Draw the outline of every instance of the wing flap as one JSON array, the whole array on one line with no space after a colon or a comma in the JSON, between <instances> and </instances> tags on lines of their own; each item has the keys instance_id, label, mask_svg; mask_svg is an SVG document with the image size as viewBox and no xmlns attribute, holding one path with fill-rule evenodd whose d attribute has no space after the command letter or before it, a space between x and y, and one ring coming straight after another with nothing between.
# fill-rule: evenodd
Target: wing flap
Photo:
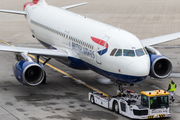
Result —
<instances>
[{"instance_id":1,"label":"wing flap","mask_svg":"<svg viewBox=\"0 0 180 120\"><path fill-rule=\"evenodd\" d=\"M62 50L58 50L42 49L34 48L18 47L6 46L0 45L0 51L12 52L19 53L23 53L23 52L34 55L38 55L51 57L55 58L59 57L62 58L66 58L68 57L68 53L66 51Z\"/></svg>"},{"instance_id":2,"label":"wing flap","mask_svg":"<svg viewBox=\"0 0 180 120\"><path fill-rule=\"evenodd\" d=\"M26 12L22 11L18 11L10 10L6 10L0 9L0 12L9 13L13 14L26 15Z\"/></svg>"},{"instance_id":3,"label":"wing flap","mask_svg":"<svg viewBox=\"0 0 180 120\"><path fill-rule=\"evenodd\" d=\"M161 36L157 37L150 38L141 40L141 42L143 45L144 46L148 46L157 44L169 41L174 40L180 38L180 32L176 33L175 33Z\"/></svg>"},{"instance_id":4,"label":"wing flap","mask_svg":"<svg viewBox=\"0 0 180 120\"><path fill-rule=\"evenodd\" d=\"M83 2L85 3L81 3L72 5L61 7L63 9L67 9L72 8L83 5L87 4L87 2Z\"/></svg>"}]
</instances>

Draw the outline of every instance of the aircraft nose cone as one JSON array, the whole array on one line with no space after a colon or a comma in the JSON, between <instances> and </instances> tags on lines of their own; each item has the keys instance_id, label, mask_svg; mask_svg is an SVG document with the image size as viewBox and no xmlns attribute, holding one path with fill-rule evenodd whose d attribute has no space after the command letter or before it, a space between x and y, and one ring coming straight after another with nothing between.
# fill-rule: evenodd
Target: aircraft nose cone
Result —
<instances>
[{"instance_id":1,"label":"aircraft nose cone","mask_svg":"<svg viewBox=\"0 0 180 120\"><path fill-rule=\"evenodd\" d=\"M141 62L134 62L128 65L127 68L127 73L128 75L139 76L147 76L148 75L150 70L150 66L149 66L148 62L143 61Z\"/></svg>"}]
</instances>

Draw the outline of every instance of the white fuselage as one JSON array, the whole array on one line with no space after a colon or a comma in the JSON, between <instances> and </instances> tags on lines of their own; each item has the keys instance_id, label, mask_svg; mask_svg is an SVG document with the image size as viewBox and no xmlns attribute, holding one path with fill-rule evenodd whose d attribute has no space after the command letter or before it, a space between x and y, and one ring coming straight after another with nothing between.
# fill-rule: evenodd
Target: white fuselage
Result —
<instances>
[{"instance_id":1,"label":"white fuselage","mask_svg":"<svg viewBox=\"0 0 180 120\"><path fill-rule=\"evenodd\" d=\"M25 10L27 12L27 16L26 16L28 23L33 35L45 46L50 49L62 49L68 52L69 60L67 63L57 58L60 61L73 68L80 69L90 69L115 81L120 82L134 84L143 81L149 73L150 69L150 61L149 56L143 47L139 39L134 35L124 30L116 28L106 24L90 19L85 17L53 6L37 4L32 6L28 5ZM141 49L142 51L138 53L137 49ZM117 54L118 50L120 50L119 53L121 54ZM114 53L112 52L114 49Z\"/></svg>"}]
</instances>

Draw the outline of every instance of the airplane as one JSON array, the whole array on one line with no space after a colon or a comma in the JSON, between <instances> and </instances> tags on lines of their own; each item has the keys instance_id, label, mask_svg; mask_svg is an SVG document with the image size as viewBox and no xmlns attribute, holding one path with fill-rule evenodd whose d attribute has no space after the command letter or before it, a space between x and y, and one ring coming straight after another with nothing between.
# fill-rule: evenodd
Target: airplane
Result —
<instances>
[{"instance_id":1,"label":"airplane","mask_svg":"<svg viewBox=\"0 0 180 120\"><path fill-rule=\"evenodd\" d=\"M49 5L43 0L32 0L32 2L26 3L24 4L23 11L8 10L4 10L0 9L0 12L2 12L23 15L25 16L33 37L37 39L41 44L48 49L29 48L23 47L14 47L10 46L0 45L0 50L8 52L14 52L17 62L13 66L13 71L15 76L18 81L24 85L35 86L45 82L46 80L46 74L43 66L52 58L72 68L80 70L91 70L104 76L108 78L119 85L126 84L134 85L143 81L149 76L162 79L167 77L171 74L172 70L172 64L169 58L165 56L161 55L159 51L152 47L152 45L177 39L180 37L180 33L175 33L147 39L139 40L136 36L129 32L100 22L96 21L84 16L71 12L66 9L68 9L76 7L87 4L87 2L73 5L65 6L60 8ZM40 56L46 58L46 61L41 65L39 61ZM34 62L28 54L35 55L37 60Z\"/></svg>"}]
</instances>

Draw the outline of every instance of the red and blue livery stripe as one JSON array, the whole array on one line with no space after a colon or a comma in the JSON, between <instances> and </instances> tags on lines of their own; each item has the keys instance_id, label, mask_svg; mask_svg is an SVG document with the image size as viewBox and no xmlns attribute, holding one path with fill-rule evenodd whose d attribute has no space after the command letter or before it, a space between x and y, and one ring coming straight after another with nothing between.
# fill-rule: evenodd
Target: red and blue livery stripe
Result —
<instances>
[{"instance_id":1,"label":"red and blue livery stripe","mask_svg":"<svg viewBox=\"0 0 180 120\"><path fill-rule=\"evenodd\" d=\"M109 46L107 42L105 41L91 36L91 38L93 41L101 46L103 46L101 47L105 49L100 49L98 52L99 55L102 55L106 53L108 49L108 45Z\"/></svg>"}]
</instances>

